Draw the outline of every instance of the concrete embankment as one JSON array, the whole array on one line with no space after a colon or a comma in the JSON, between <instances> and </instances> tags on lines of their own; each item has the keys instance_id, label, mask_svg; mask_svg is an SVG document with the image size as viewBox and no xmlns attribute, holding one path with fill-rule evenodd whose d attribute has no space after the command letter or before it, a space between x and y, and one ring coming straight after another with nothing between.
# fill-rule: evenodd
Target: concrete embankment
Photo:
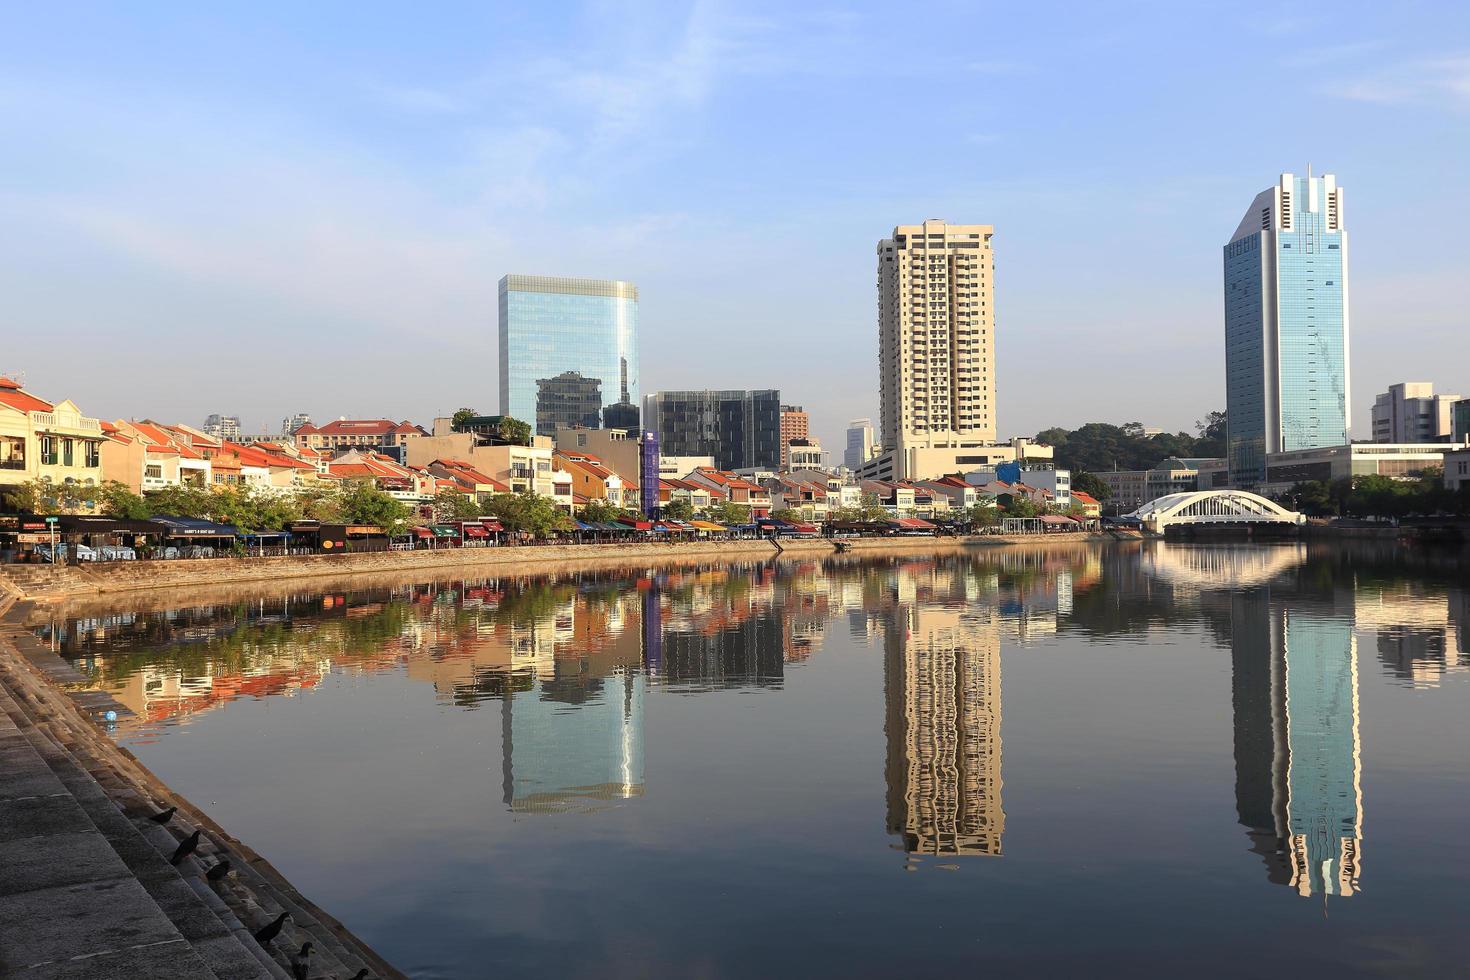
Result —
<instances>
[{"instance_id":1,"label":"concrete embankment","mask_svg":"<svg viewBox=\"0 0 1470 980\"><path fill-rule=\"evenodd\" d=\"M204 587L291 580L362 581L364 577L386 574L438 577L446 575L532 575L640 566L719 563L828 557L838 553L832 541L820 540L782 540L779 548L765 540L473 548L280 557L117 562L67 567L35 566L0 566L0 592L8 587L13 594L40 602L70 597L160 589L175 591ZM1075 547L1115 540L1109 535L1059 535L887 538L851 539L844 542L850 555L941 554L1014 546L1033 547Z\"/></svg>"},{"instance_id":2,"label":"concrete embankment","mask_svg":"<svg viewBox=\"0 0 1470 980\"><path fill-rule=\"evenodd\" d=\"M21 627L28 612L9 597L0 597L0 975L34 978L225 978L285 980L291 976L292 956L307 940L314 944L308 975L350 977L365 968L374 977L402 976L334 920L302 897L267 862L169 789L100 729L92 716L106 707L106 695L81 691L82 677ZM273 943L257 943L253 934L284 912L291 916ZM165 826L148 818L170 805L178 810ZM182 855L180 845L197 833L197 848ZM228 859L228 870L211 878L207 872Z\"/></svg>"}]
</instances>

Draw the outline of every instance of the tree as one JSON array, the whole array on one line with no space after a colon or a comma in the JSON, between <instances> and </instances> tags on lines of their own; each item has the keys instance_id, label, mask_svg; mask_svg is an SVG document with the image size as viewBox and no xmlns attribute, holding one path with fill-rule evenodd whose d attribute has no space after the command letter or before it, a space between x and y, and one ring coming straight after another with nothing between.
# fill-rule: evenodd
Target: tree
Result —
<instances>
[{"instance_id":1,"label":"tree","mask_svg":"<svg viewBox=\"0 0 1470 980\"><path fill-rule=\"evenodd\" d=\"M725 501L719 501L706 509L706 515L710 520L724 525L741 524L748 524L751 519L751 511L748 506Z\"/></svg>"},{"instance_id":2,"label":"tree","mask_svg":"<svg viewBox=\"0 0 1470 980\"><path fill-rule=\"evenodd\" d=\"M1030 499L1019 494L1002 495L1002 500L1005 511L1005 516L1011 518L1027 518L1039 516L1042 511L1041 507Z\"/></svg>"},{"instance_id":3,"label":"tree","mask_svg":"<svg viewBox=\"0 0 1470 980\"><path fill-rule=\"evenodd\" d=\"M665 518L673 520L688 521L694 517L694 508L688 498L672 499L668 504L663 506L662 513Z\"/></svg>"},{"instance_id":4,"label":"tree","mask_svg":"<svg viewBox=\"0 0 1470 980\"><path fill-rule=\"evenodd\" d=\"M1080 491L1088 494L1100 502L1105 501L1111 494L1111 487L1094 474L1085 470L1080 470L1073 473L1071 479L1071 490Z\"/></svg>"},{"instance_id":5,"label":"tree","mask_svg":"<svg viewBox=\"0 0 1470 980\"><path fill-rule=\"evenodd\" d=\"M180 484L173 484L145 492L144 500L151 515L164 515L214 520L217 502L214 494L210 489L200 486Z\"/></svg>"},{"instance_id":6,"label":"tree","mask_svg":"<svg viewBox=\"0 0 1470 980\"><path fill-rule=\"evenodd\" d=\"M506 444L527 446L531 444L532 427L529 423L506 416L501 418L497 430L497 434L500 440Z\"/></svg>"},{"instance_id":7,"label":"tree","mask_svg":"<svg viewBox=\"0 0 1470 980\"><path fill-rule=\"evenodd\" d=\"M969 523L975 527L990 527L998 525L1001 519L1000 511L993 501L987 502L983 501L972 505L964 514Z\"/></svg>"},{"instance_id":8,"label":"tree","mask_svg":"<svg viewBox=\"0 0 1470 980\"><path fill-rule=\"evenodd\" d=\"M614 522L626 516L625 511L605 500L591 500L582 507L579 516L584 521L600 523L605 522Z\"/></svg>"},{"instance_id":9,"label":"tree","mask_svg":"<svg viewBox=\"0 0 1470 980\"><path fill-rule=\"evenodd\" d=\"M772 511L770 515L772 519L789 523L799 523L804 521L802 514L794 508L784 507Z\"/></svg>"},{"instance_id":10,"label":"tree","mask_svg":"<svg viewBox=\"0 0 1470 980\"><path fill-rule=\"evenodd\" d=\"M69 514L93 509L100 498L101 488L95 484L86 484L74 482L56 482L43 477L9 489L5 494L9 507L19 512L43 515Z\"/></svg>"},{"instance_id":11,"label":"tree","mask_svg":"<svg viewBox=\"0 0 1470 980\"><path fill-rule=\"evenodd\" d=\"M474 495L457 490L445 488L437 493L433 505L433 510L436 521L464 521L473 520L480 516L481 508Z\"/></svg>"},{"instance_id":12,"label":"tree","mask_svg":"<svg viewBox=\"0 0 1470 980\"><path fill-rule=\"evenodd\" d=\"M103 483L100 488L99 499L102 511L105 515L120 519L145 519L151 516L146 500L140 495L134 493L122 482L109 480Z\"/></svg>"},{"instance_id":13,"label":"tree","mask_svg":"<svg viewBox=\"0 0 1470 980\"><path fill-rule=\"evenodd\" d=\"M1224 455L1224 413L1209 414L1206 420L1196 423L1199 438L1183 432L1144 436L1141 423L1132 422L1119 426L1097 422L1087 423L1075 430L1056 428L1045 429L1037 434L1036 441L1053 446L1056 466L1074 471L1104 472L1112 469L1134 470L1150 468L1169 456L1194 457L1219 457Z\"/></svg>"},{"instance_id":14,"label":"tree","mask_svg":"<svg viewBox=\"0 0 1470 980\"><path fill-rule=\"evenodd\" d=\"M470 420L479 417L479 413L473 408L469 407L463 407L456 411L451 418L451 427L455 432L463 431L463 427L468 424Z\"/></svg>"},{"instance_id":15,"label":"tree","mask_svg":"<svg viewBox=\"0 0 1470 980\"><path fill-rule=\"evenodd\" d=\"M557 531L570 530L572 526L571 519L548 498L531 492L516 494L496 494L487 504L486 511L500 520L505 527L511 530L529 533L544 538Z\"/></svg>"},{"instance_id":16,"label":"tree","mask_svg":"<svg viewBox=\"0 0 1470 980\"><path fill-rule=\"evenodd\" d=\"M389 534L400 533L412 524L414 514L411 508L378 488L369 480L355 480L344 483L340 495L341 517L343 522L350 524L371 525L379 527Z\"/></svg>"},{"instance_id":17,"label":"tree","mask_svg":"<svg viewBox=\"0 0 1470 980\"><path fill-rule=\"evenodd\" d=\"M1293 485L1286 495L1284 503L1312 516L1324 516L1338 513L1339 508L1338 503L1333 497L1331 485L1323 481L1308 481Z\"/></svg>"}]
</instances>

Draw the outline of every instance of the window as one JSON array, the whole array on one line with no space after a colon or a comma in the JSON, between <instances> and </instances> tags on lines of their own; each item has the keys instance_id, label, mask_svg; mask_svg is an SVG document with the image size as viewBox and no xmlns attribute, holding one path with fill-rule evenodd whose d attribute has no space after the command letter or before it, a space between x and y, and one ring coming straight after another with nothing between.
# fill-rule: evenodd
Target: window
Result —
<instances>
[{"instance_id":1,"label":"window","mask_svg":"<svg viewBox=\"0 0 1470 980\"><path fill-rule=\"evenodd\" d=\"M58 461L56 446L56 441L54 436L45 435L41 437L41 461L42 465L56 465Z\"/></svg>"},{"instance_id":2,"label":"window","mask_svg":"<svg viewBox=\"0 0 1470 980\"><path fill-rule=\"evenodd\" d=\"M100 466L100 443L89 441L84 443L84 465L89 468L95 468Z\"/></svg>"}]
</instances>

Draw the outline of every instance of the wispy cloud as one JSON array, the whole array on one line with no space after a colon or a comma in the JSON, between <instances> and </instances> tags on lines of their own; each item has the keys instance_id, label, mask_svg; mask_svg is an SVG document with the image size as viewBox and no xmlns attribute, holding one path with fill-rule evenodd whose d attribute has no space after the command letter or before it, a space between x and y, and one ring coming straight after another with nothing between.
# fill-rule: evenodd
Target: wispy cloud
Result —
<instances>
[{"instance_id":1,"label":"wispy cloud","mask_svg":"<svg viewBox=\"0 0 1470 980\"><path fill-rule=\"evenodd\" d=\"M1326 93L1352 100L1383 105L1419 103L1446 103L1461 108L1470 108L1470 55L1454 55L1406 62L1363 76L1328 84L1325 88Z\"/></svg>"}]
</instances>

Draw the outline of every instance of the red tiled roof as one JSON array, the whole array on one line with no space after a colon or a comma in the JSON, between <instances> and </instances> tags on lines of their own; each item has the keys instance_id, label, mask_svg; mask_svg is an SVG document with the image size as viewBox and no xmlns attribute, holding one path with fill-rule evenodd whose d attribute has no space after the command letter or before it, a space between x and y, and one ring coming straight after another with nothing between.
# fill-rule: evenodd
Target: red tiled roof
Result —
<instances>
[{"instance_id":1,"label":"red tiled roof","mask_svg":"<svg viewBox=\"0 0 1470 980\"><path fill-rule=\"evenodd\" d=\"M0 403L23 412L37 411L46 412L53 410L54 405L24 391L18 382L8 378L0 377Z\"/></svg>"},{"instance_id":2,"label":"red tiled roof","mask_svg":"<svg viewBox=\"0 0 1470 980\"><path fill-rule=\"evenodd\" d=\"M311 434L350 436L379 436L421 431L416 425L406 421L396 423L389 419L354 420L346 419L339 419L318 426L308 425L297 430L296 435Z\"/></svg>"}]
</instances>

